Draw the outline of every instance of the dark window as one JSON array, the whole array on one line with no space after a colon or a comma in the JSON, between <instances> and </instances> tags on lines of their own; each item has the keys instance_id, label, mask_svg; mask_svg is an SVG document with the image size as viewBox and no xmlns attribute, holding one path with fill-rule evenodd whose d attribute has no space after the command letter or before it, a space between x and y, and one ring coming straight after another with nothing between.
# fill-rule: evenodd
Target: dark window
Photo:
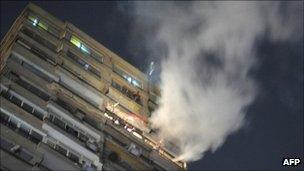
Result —
<instances>
[{"instance_id":1,"label":"dark window","mask_svg":"<svg viewBox=\"0 0 304 171\"><path fill-rule=\"evenodd\" d=\"M47 139L47 144L52 148L54 149L55 147L55 145L52 141L48 140Z\"/></svg>"},{"instance_id":2,"label":"dark window","mask_svg":"<svg viewBox=\"0 0 304 171\"><path fill-rule=\"evenodd\" d=\"M22 32L26 35L30 37L33 37L34 36L33 32L32 32L28 29L24 27L24 28L21 29Z\"/></svg>"},{"instance_id":3,"label":"dark window","mask_svg":"<svg viewBox=\"0 0 304 171\"><path fill-rule=\"evenodd\" d=\"M33 113L33 115L41 120L43 120L44 114L43 114L37 110L34 110Z\"/></svg>"},{"instance_id":4,"label":"dark window","mask_svg":"<svg viewBox=\"0 0 304 171\"><path fill-rule=\"evenodd\" d=\"M63 100L59 98L57 98L55 102L57 103L55 104L57 104L61 107L65 109L71 113L75 113L75 111L76 109L69 104Z\"/></svg>"},{"instance_id":5,"label":"dark window","mask_svg":"<svg viewBox=\"0 0 304 171\"><path fill-rule=\"evenodd\" d=\"M24 62L22 63L24 64L22 64L25 68L29 70L33 73L37 75L47 81L50 82L53 80L50 78L45 74L40 71L34 67Z\"/></svg>"},{"instance_id":6,"label":"dark window","mask_svg":"<svg viewBox=\"0 0 304 171\"><path fill-rule=\"evenodd\" d=\"M77 163L79 162L79 157L74 154L70 152L69 151L68 158Z\"/></svg>"},{"instance_id":7,"label":"dark window","mask_svg":"<svg viewBox=\"0 0 304 171\"><path fill-rule=\"evenodd\" d=\"M38 96L44 100L46 101L49 100L50 96L49 98L49 95L48 95L39 89L35 87L26 81L19 78L16 82L18 84L24 88L28 90L34 94Z\"/></svg>"},{"instance_id":8,"label":"dark window","mask_svg":"<svg viewBox=\"0 0 304 171\"><path fill-rule=\"evenodd\" d=\"M78 133L79 132L75 130L71 127L67 125L66 124L66 128L67 132L75 137L77 137Z\"/></svg>"},{"instance_id":9,"label":"dark window","mask_svg":"<svg viewBox=\"0 0 304 171\"><path fill-rule=\"evenodd\" d=\"M59 152L61 154L66 156L67 150L60 146L61 145L56 145L56 146L55 150Z\"/></svg>"},{"instance_id":10,"label":"dark window","mask_svg":"<svg viewBox=\"0 0 304 171\"><path fill-rule=\"evenodd\" d=\"M33 33L32 31L25 27L24 26L21 30L23 33L32 38L39 43L42 44L48 48L54 51L56 51L57 47L56 49L56 46L51 43L47 40L43 38L39 35Z\"/></svg>"},{"instance_id":11,"label":"dark window","mask_svg":"<svg viewBox=\"0 0 304 171\"><path fill-rule=\"evenodd\" d=\"M38 143L42 141L43 138L44 137L35 131L33 129L30 135L30 140L37 144Z\"/></svg>"},{"instance_id":12,"label":"dark window","mask_svg":"<svg viewBox=\"0 0 304 171\"><path fill-rule=\"evenodd\" d=\"M83 120L90 125L95 128L99 130L101 130L101 125L96 121L97 120L93 118L86 115Z\"/></svg>"},{"instance_id":13,"label":"dark window","mask_svg":"<svg viewBox=\"0 0 304 171\"><path fill-rule=\"evenodd\" d=\"M54 117L53 123L59 127L63 129L65 129L65 123L56 117Z\"/></svg>"},{"instance_id":14,"label":"dark window","mask_svg":"<svg viewBox=\"0 0 304 171\"><path fill-rule=\"evenodd\" d=\"M23 104L22 108L29 113L32 113L33 111L33 107L32 107L26 103L23 103Z\"/></svg>"},{"instance_id":15,"label":"dark window","mask_svg":"<svg viewBox=\"0 0 304 171\"><path fill-rule=\"evenodd\" d=\"M58 38L60 37L60 31L54 27L49 27L48 31L52 34Z\"/></svg>"},{"instance_id":16,"label":"dark window","mask_svg":"<svg viewBox=\"0 0 304 171\"><path fill-rule=\"evenodd\" d=\"M9 117L9 116L1 113L0 115L0 119L1 123L5 123L4 124L8 123Z\"/></svg>"},{"instance_id":17,"label":"dark window","mask_svg":"<svg viewBox=\"0 0 304 171\"><path fill-rule=\"evenodd\" d=\"M79 139L83 142L87 142L89 138L83 134L79 132L79 136L78 134Z\"/></svg>"},{"instance_id":18,"label":"dark window","mask_svg":"<svg viewBox=\"0 0 304 171\"><path fill-rule=\"evenodd\" d=\"M53 122L54 116L53 115L49 115L49 119L48 117L49 121Z\"/></svg>"},{"instance_id":19,"label":"dark window","mask_svg":"<svg viewBox=\"0 0 304 171\"><path fill-rule=\"evenodd\" d=\"M98 54L94 52L91 53L92 58L93 58L98 61L98 62L103 63L103 56Z\"/></svg>"},{"instance_id":20,"label":"dark window","mask_svg":"<svg viewBox=\"0 0 304 171\"><path fill-rule=\"evenodd\" d=\"M118 154L115 152L111 152L108 157L110 161L114 162L118 162L120 160Z\"/></svg>"},{"instance_id":21,"label":"dark window","mask_svg":"<svg viewBox=\"0 0 304 171\"><path fill-rule=\"evenodd\" d=\"M127 147L127 144L118 139L114 137L111 137L112 140L116 143L123 147Z\"/></svg>"},{"instance_id":22,"label":"dark window","mask_svg":"<svg viewBox=\"0 0 304 171\"><path fill-rule=\"evenodd\" d=\"M33 158L33 155L28 152L28 151L23 148L21 148L21 149L18 156L22 159L28 162Z\"/></svg>"},{"instance_id":23,"label":"dark window","mask_svg":"<svg viewBox=\"0 0 304 171\"><path fill-rule=\"evenodd\" d=\"M55 63L55 61L54 57L49 55L43 51L36 47L31 43L28 43L30 42L26 40L21 38L20 39L19 37L17 42L24 47L28 49L34 54L41 59L48 62L52 63L54 65Z\"/></svg>"},{"instance_id":24,"label":"dark window","mask_svg":"<svg viewBox=\"0 0 304 171\"><path fill-rule=\"evenodd\" d=\"M38 165L39 170L44 171L51 171L51 170L42 164L38 164L37 167Z\"/></svg>"},{"instance_id":25,"label":"dark window","mask_svg":"<svg viewBox=\"0 0 304 171\"><path fill-rule=\"evenodd\" d=\"M47 94L32 86L31 86L29 90L32 92L36 92L36 95L43 99L43 100L48 101L50 98L51 97Z\"/></svg>"},{"instance_id":26,"label":"dark window","mask_svg":"<svg viewBox=\"0 0 304 171\"><path fill-rule=\"evenodd\" d=\"M1 93L1 97L2 96L7 99L9 100L11 96L8 91L4 92L3 90Z\"/></svg>"},{"instance_id":27,"label":"dark window","mask_svg":"<svg viewBox=\"0 0 304 171\"><path fill-rule=\"evenodd\" d=\"M8 124L9 127L14 130L17 128L17 121L15 119L11 118L10 122Z\"/></svg>"},{"instance_id":28,"label":"dark window","mask_svg":"<svg viewBox=\"0 0 304 171\"><path fill-rule=\"evenodd\" d=\"M27 138L29 136L30 130L30 129L23 126L21 126L18 130L19 133L23 136Z\"/></svg>"},{"instance_id":29,"label":"dark window","mask_svg":"<svg viewBox=\"0 0 304 171\"><path fill-rule=\"evenodd\" d=\"M139 104L142 105L141 98L139 94L139 92L133 92L126 87L127 86L122 86L113 81L112 82L112 87L113 87L129 98Z\"/></svg>"},{"instance_id":30,"label":"dark window","mask_svg":"<svg viewBox=\"0 0 304 171\"><path fill-rule=\"evenodd\" d=\"M120 160L119 165L120 165L127 170L133 170L135 169L132 169L131 164L130 166L127 162L121 161Z\"/></svg>"},{"instance_id":31,"label":"dark window","mask_svg":"<svg viewBox=\"0 0 304 171\"><path fill-rule=\"evenodd\" d=\"M11 142L5 139L1 138L0 141L1 139L1 147L0 145L1 149L4 149L9 151L13 146L14 148L14 143Z\"/></svg>"},{"instance_id":32,"label":"dark window","mask_svg":"<svg viewBox=\"0 0 304 171\"><path fill-rule=\"evenodd\" d=\"M140 158L146 162L152 164L153 162L153 161L143 155L141 155Z\"/></svg>"},{"instance_id":33,"label":"dark window","mask_svg":"<svg viewBox=\"0 0 304 171\"><path fill-rule=\"evenodd\" d=\"M95 153L99 151L99 150L98 146L96 142L90 143L92 142L88 141L87 140L86 147L88 147L89 150Z\"/></svg>"},{"instance_id":34,"label":"dark window","mask_svg":"<svg viewBox=\"0 0 304 171\"><path fill-rule=\"evenodd\" d=\"M19 106L21 105L22 101L14 96L13 95L10 101Z\"/></svg>"},{"instance_id":35,"label":"dark window","mask_svg":"<svg viewBox=\"0 0 304 171\"><path fill-rule=\"evenodd\" d=\"M45 61L47 61L47 59L44 53L43 53L39 50L33 47L30 48L32 49L30 49L32 53L34 53L36 56Z\"/></svg>"},{"instance_id":36,"label":"dark window","mask_svg":"<svg viewBox=\"0 0 304 171\"><path fill-rule=\"evenodd\" d=\"M89 71L98 77L101 78L100 73L98 70L91 66L89 66L88 69Z\"/></svg>"},{"instance_id":37,"label":"dark window","mask_svg":"<svg viewBox=\"0 0 304 171\"><path fill-rule=\"evenodd\" d=\"M67 56L69 56L72 60L78 64L85 70L90 72L99 78L101 78L100 73L99 71L89 64L87 63L83 60L77 56L73 53L69 51L67 52Z\"/></svg>"}]
</instances>

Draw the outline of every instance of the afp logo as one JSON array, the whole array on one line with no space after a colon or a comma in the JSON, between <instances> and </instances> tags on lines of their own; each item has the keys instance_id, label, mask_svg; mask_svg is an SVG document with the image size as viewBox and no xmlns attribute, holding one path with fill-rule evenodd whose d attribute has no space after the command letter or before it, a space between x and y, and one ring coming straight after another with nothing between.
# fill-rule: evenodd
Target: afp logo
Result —
<instances>
[{"instance_id":1,"label":"afp logo","mask_svg":"<svg viewBox=\"0 0 304 171\"><path fill-rule=\"evenodd\" d=\"M283 160L282 165L285 166L298 166L301 162L300 158L283 158Z\"/></svg>"}]
</instances>

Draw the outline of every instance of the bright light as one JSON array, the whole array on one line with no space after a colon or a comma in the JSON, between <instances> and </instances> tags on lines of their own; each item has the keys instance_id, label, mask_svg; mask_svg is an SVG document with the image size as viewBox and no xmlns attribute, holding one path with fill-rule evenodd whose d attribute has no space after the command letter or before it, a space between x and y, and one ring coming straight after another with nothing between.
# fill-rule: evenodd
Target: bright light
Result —
<instances>
[{"instance_id":1,"label":"bright light","mask_svg":"<svg viewBox=\"0 0 304 171\"><path fill-rule=\"evenodd\" d=\"M117 126L118 125L120 124L119 120L115 120L114 122Z\"/></svg>"},{"instance_id":2,"label":"bright light","mask_svg":"<svg viewBox=\"0 0 304 171\"><path fill-rule=\"evenodd\" d=\"M142 136L136 132L132 132L134 136L135 136L140 139L142 139Z\"/></svg>"},{"instance_id":3,"label":"bright light","mask_svg":"<svg viewBox=\"0 0 304 171\"><path fill-rule=\"evenodd\" d=\"M82 44L81 43L81 47L80 47L83 52L90 54L90 52L88 48Z\"/></svg>"},{"instance_id":4,"label":"bright light","mask_svg":"<svg viewBox=\"0 0 304 171\"><path fill-rule=\"evenodd\" d=\"M111 120L113 120L113 117L108 115L107 113L103 113L105 114L103 115Z\"/></svg>"},{"instance_id":5,"label":"bright light","mask_svg":"<svg viewBox=\"0 0 304 171\"><path fill-rule=\"evenodd\" d=\"M89 68L89 64L85 64L84 66L85 70L88 70Z\"/></svg>"},{"instance_id":6,"label":"bright light","mask_svg":"<svg viewBox=\"0 0 304 171\"><path fill-rule=\"evenodd\" d=\"M149 75L151 76L154 70L154 63L153 60L150 64L150 68Z\"/></svg>"},{"instance_id":7,"label":"bright light","mask_svg":"<svg viewBox=\"0 0 304 171\"><path fill-rule=\"evenodd\" d=\"M127 128L128 133L129 132L131 132L135 129L133 128Z\"/></svg>"},{"instance_id":8,"label":"bright light","mask_svg":"<svg viewBox=\"0 0 304 171\"><path fill-rule=\"evenodd\" d=\"M115 107L120 103L118 102L114 104L113 107Z\"/></svg>"},{"instance_id":9,"label":"bright light","mask_svg":"<svg viewBox=\"0 0 304 171\"><path fill-rule=\"evenodd\" d=\"M35 27L38 23L38 19L34 19L33 24Z\"/></svg>"}]
</instances>

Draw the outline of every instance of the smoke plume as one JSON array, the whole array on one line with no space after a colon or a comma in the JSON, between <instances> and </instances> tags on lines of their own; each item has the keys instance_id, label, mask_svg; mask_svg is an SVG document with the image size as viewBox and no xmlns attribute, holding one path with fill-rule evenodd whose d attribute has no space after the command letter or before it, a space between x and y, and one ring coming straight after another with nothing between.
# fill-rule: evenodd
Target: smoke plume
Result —
<instances>
[{"instance_id":1,"label":"smoke plume","mask_svg":"<svg viewBox=\"0 0 304 171\"><path fill-rule=\"evenodd\" d=\"M302 36L303 32L298 26L300 25L298 17L303 9L301 2L295 2L291 4L282 4L277 2L162 2L135 2L137 21L136 27L140 27L145 33L146 45L151 51L153 57L159 57L161 65L160 82L161 93L160 106L153 114L151 118L153 128L159 129L160 136L165 140L175 142L181 151L176 160L193 161L200 159L207 150L214 151L223 144L228 135L240 129L245 121L246 108L253 102L257 92L256 84L248 73L256 62L255 45L257 39L262 36L267 36L275 41L295 38L295 33Z\"/></svg>"}]
</instances>

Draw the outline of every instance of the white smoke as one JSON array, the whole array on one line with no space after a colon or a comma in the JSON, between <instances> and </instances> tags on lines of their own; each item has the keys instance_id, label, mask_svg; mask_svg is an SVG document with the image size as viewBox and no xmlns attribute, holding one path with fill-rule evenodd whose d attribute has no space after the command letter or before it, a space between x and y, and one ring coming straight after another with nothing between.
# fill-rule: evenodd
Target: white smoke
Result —
<instances>
[{"instance_id":1,"label":"white smoke","mask_svg":"<svg viewBox=\"0 0 304 171\"><path fill-rule=\"evenodd\" d=\"M273 40L282 40L292 37L297 30L301 37L303 33L299 27L299 14L303 9L303 5L300 1L288 6L284 19L280 14L280 9L283 5L278 2L195 2L190 3L182 2L136 2L137 27L141 26L147 29L153 24L157 25L155 34L148 34L147 44L148 48L158 51L165 49L166 53L161 60L161 81L160 86L162 94L159 109L152 114L152 127L160 129L160 136L166 140L174 141L181 150L177 160L194 161L200 159L208 149L215 150L222 145L227 136L241 128L244 123L246 108L253 101L256 94L256 87L254 81L248 76L248 72L255 63L255 43L257 38L268 33ZM291 11L298 14L289 15Z\"/></svg>"}]
</instances>

